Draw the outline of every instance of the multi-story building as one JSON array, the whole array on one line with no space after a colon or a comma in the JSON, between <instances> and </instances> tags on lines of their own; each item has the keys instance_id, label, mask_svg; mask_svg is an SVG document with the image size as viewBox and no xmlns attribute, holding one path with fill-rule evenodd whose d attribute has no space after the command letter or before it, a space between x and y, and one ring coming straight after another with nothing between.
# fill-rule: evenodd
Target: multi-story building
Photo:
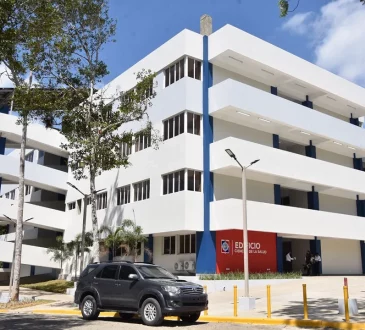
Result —
<instances>
[{"instance_id":1,"label":"multi-story building","mask_svg":"<svg viewBox=\"0 0 365 330\"><path fill-rule=\"evenodd\" d=\"M292 270L301 270L307 250L322 254L322 274L363 274L365 270L365 220L365 174L363 170L363 158L365 154L365 130L360 127L358 118L365 115L365 90L350 82L230 25L210 33L209 17L203 17L202 34L184 30L109 83L107 90L130 90L136 83L134 73L146 68L156 72L155 85L156 96L148 115L163 139L155 150L147 136L135 142L132 147L122 148L122 152L129 154L131 166L106 172L97 177L97 189L107 189L98 196L97 211L99 223L115 227L124 219L131 219L141 226L148 237L147 247L153 251L153 261L176 273L208 273L232 271L243 268L241 168L224 151L231 148L242 165L247 165L257 158L261 160L247 170L247 194L250 271L286 271L285 256L290 250L297 259L292 264ZM66 210L61 223L65 241L71 240L81 231L82 211L82 197L76 190L68 189L66 199ZM70 172L67 179L85 193L89 193L88 181L75 181ZM135 123L125 128L138 132L143 125ZM87 229L91 230L90 205L87 209ZM47 139L40 139L54 144L55 149L58 142ZM140 259L148 258L141 250ZM36 149L44 150L44 146L34 145ZM47 182L54 176L43 176Z\"/></svg>"}]
</instances>

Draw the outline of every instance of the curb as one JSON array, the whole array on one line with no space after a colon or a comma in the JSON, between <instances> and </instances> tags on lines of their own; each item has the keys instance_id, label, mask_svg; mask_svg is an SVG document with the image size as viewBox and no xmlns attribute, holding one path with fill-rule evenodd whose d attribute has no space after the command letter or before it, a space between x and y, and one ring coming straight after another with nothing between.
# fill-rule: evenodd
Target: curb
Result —
<instances>
[{"instance_id":1,"label":"curb","mask_svg":"<svg viewBox=\"0 0 365 330\"><path fill-rule=\"evenodd\" d=\"M200 322L231 323L266 325L281 325L301 327L320 328L332 328L341 329L358 330L365 329L365 323L356 323L332 321L316 320L283 319L247 318L218 316L217 316L201 316L199 319ZM48 310L37 310L27 311L27 313L40 314L67 315L74 315L81 316L81 312L78 310L58 310L50 309ZM118 313L112 312L101 312L99 317L119 317ZM178 317L165 317L166 320L178 321ZM0 313L11 313L11 310L0 310ZM19 313L19 309L15 312Z\"/></svg>"}]
</instances>

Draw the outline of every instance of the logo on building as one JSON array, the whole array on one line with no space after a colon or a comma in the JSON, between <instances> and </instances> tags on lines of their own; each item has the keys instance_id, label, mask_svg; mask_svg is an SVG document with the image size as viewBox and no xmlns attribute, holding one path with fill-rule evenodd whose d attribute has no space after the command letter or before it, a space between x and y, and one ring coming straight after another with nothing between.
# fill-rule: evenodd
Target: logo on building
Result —
<instances>
[{"instance_id":1,"label":"logo on building","mask_svg":"<svg viewBox=\"0 0 365 330\"><path fill-rule=\"evenodd\" d=\"M221 253L225 254L229 254L230 253L230 249L229 240L221 240Z\"/></svg>"}]
</instances>

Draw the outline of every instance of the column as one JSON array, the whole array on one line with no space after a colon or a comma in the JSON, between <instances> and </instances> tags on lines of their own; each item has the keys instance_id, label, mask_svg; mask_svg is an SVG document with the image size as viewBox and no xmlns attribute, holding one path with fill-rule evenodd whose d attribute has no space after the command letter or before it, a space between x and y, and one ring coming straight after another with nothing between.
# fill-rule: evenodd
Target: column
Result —
<instances>
[{"instance_id":1,"label":"column","mask_svg":"<svg viewBox=\"0 0 365 330\"><path fill-rule=\"evenodd\" d=\"M208 60L208 35L203 35L203 81L202 85L203 107L203 162L203 201L204 213L203 217L204 231L196 233L197 240L196 259L196 273L216 273L216 233L210 230L210 204L213 200L214 192L214 175L210 170L210 145L213 141L213 118L209 114L209 89L213 83L213 66Z\"/></svg>"},{"instance_id":2,"label":"column","mask_svg":"<svg viewBox=\"0 0 365 330\"><path fill-rule=\"evenodd\" d=\"M319 198L318 191L317 193L314 189L314 186L312 186L312 191L311 191L307 193L308 203L308 209L317 210L319 210Z\"/></svg>"},{"instance_id":3,"label":"column","mask_svg":"<svg viewBox=\"0 0 365 330\"><path fill-rule=\"evenodd\" d=\"M364 241L360 241L361 256L362 268L362 274L365 274L365 243Z\"/></svg>"},{"instance_id":4,"label":"column","mask_svg":"<svg viewBox=\"0 0 365 330\"><path fill-rule=\"evenodd\" d=\"M302 102L302 105L309 108L313 109L313 101L312 103L309 99L309 97L310 96L306 95L306 100Z\"/></svg>"},{"instance_id":5,"label":"column","mask_svg":"<svg viewBox=\"0 0 365 330\"><path fill-rule=\"evenodd\" d=\"M358 170L363 171L363 164L361 156L360 158L356 158L356 154L354 152L353 157L353 165L354 169Z\"/></svg>"},{"instance_id":6,"label":"column","mask_svg":"<svg viewBox=\"0 0 365 330\"><path fill-rule=\"evenodd\" d=\"M349 120L350 123L356 126L359 126L359 119L357 118L353 118L352 112L351 114L351 118Z\"/></svg>"},{"instance_id":7,"label":"column","mask_svg":"<svg viewBox=\"0 0 365 330\"><path fill-rule=\"evenodd\" d=\"M312 144L312 140L310 140L310 145L305 147L306 156L308 157L315 158L316 158L316 147Z\"/></svg>"},{"instance_id":8,"label":"column","mask_svg":"<svg viewBox=\"0 0 365 330\"><path fill-rule=\"evenodd\" d=\"M146 243L145 242L145 247L148 251L145 250L144 253L144 262L148 262L153 263L153 243L154 241L153 236L154 235L150 234Z\"/></svg>"},{"instance_id":9,"label":"column","mask_svg":"<svg viewBox=\"0 0 365 330\"><path fill-rule=\"evenodd\" d=\"M321 242L316 235L314 240L310 240L310 250L312 254L318 253L322 258L321 253ZM320 266L319 273L322 274L322 263L321 261Z\"/></svg>"}]
</instances>

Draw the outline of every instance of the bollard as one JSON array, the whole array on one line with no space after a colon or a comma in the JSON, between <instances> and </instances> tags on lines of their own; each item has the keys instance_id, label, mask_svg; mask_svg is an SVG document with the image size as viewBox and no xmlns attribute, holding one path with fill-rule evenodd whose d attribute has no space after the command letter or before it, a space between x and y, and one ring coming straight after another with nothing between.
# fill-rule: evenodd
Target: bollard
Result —
<instances>
[{"instance_id":1,"label":"bollard","mask_svg":"<svg viewBox=\"0 0 365 330\"><path fill-rule=\"evenodd\" d=\"M207 286L202 287L204 288L204 291L207 295ZM204 314L205 316L208 315L208 310L204 310Z\"/></svg>"},{"instance_id":2,"label":"bollard","mask_svg":"<svg viewBox=\"0 0 365 330\"><path fill-rule=\"evenodd\" d=\"M345 321L348 322L349 322L350 319L349 314L349 309L348 298L349 300L348 291L348 287L346 286L343 287L344 295L344 299L345 315Z\"/></svg>"},{"instance_id":3,"label":"bollard","mask_svg":"<svg viewBox=\"0 0 365 330\"><path fill-rule=\"evenodd\" d=\"M303 299L304 315L304 319L307 320L308 318L308 312L307 295L306 284L303 284Z\"/></svg>"},{"instance_id":4,"label":"bollard","mask_svg":"<svg viewBox=\"0 0 365 330\"><path fill-rule=\"evenodd\" d=\"M237 317L238 316L237 309L237 299L238 301L237 292L237 287L235 284L234 288L233 292L234 292L233 302L234 310L234 317Z\"/></svg>"},{"instance_id":5,"label":"bollard","mask_svg":"<svg viewBox=\"0 0 365 330\"><path fill-rule=\"evenodd\" d=\"M271 289L270 285L267 285L267 318L271 318Z\"/></svg>"}]
</instances>

